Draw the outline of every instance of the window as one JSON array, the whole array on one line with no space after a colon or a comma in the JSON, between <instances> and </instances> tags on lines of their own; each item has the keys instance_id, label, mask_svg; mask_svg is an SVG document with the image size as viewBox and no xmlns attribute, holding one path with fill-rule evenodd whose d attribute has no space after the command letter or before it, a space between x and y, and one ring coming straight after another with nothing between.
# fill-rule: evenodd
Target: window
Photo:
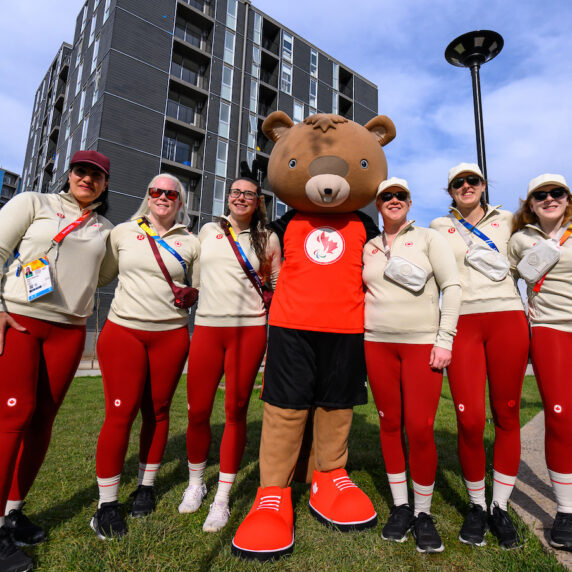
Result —
<instances>
[{"instance_id":1,"label":"window","mask_svg":"<svg viewBox=\"0 0 572 572\"><path fill-rule=\"evenodd\" d=\"M86 148L86 144L88 127L89 120L89 116L90 115L86 116L83 125L81 139L80 149L84 149Z\"/></svg>"},{"instance_id":2,"label":"window","mask_svg":"<svg viewBox=\"0 0 572 572\"><path fill-rule=\"evenodd\" d=\"M295 123L300 123L305 120L304 119L304 104L299 101L294 100L294 111L293 115L292 120Z\"/></svg>"},{"instance_id":3,"label":"window","mask_svg":"<svg viewBox=\"0 0 572 572\"><path fill-rule=\"evenodd\" d=\"M249 108L252 113L257 113L258 107L258 82L252 78L251 82L250 95L250 104Z\"/></svg>"},{"instance_id":4,"label":"window","mask_svg":"<svg viewBox=\"0 0 572 572\"><path fill-rule=\"evenodd\" d=\"M64 140L65 140L69 139L70 133L70 127L73 108L70 108L67 119L66 124L65 135Z\"/></svg>"},{"instance_id":5,"label":"window","mask_svg":"<svg viewBox=\"0 0 572 572\"><path fill-rule=\"evenodd\" d=\"M262 18L260 14L254 11L254 21L253 42L258 45L262 44L261 43L262 27Z\"/></svg>"},{"instance_id":6,"label":"window","mask_svg":"<svg viewBox=\"0 0 572 572\"><path fill-rule=\"evenodd\" d=\"M103 20L102 23L105 23L108 17L109 17L111 0L105 0L105 4Z\"/></svg>"},{"instance_id":7,"label":"window","mask_svg":"<svg viewBox=\"0 0 572 572\"><path fill-rule=\"evenodd\" d=\"M283 31L282 44L282 58L288 62L292 62L293 50L293 36L285 31Z\"/></svg>"},{"instance_id":8,"label":"window","mask_svg":"<svg viewBox=\"0 0 572 572\"><path fill-rule=\"evenodd\" d=\"M338 63L332 62L333 74L333 79L332 84L334 89L339 91L339 67Z\"/></svg>"},{"instance_id":9,"label":"window","mask_svg":"<svg viewBox=\"0 0 572 572\"><path fill-rule=\"evenodd\" d=\"M237 16L237 0L227 0L226 26L236 32Z\"/></svg>"},{"instance_id":10,"label":"window","mask_svg":"<svg viewBox=\"0 0 572 572\"><path fill-rule=\"evenodd\" d=\"M219 139L217 149L215 175L226 178L227 167L228 145L225 141Z\"/></svg>"},{"instance_id":11,"label":"window","mask_svg":"<svg viewBox=\"0 0 572 572\"><path fill-rule=\"evenodd\" d=\"M310 62L310 74L314 77L318 77L318 53L315 49L311 49Z\"/></svg>"},{"instance_id":12,"label":"window","mask_svg":"<svg viewBox=\"0 0 572 572\"><path fill-rule=\"evenodd\" d=\"M189 58L186 58L179 54L174 53L172 58L171 73L172 75L181 79L186 82L200 87L203 82L204 74L204 70L196 62Z\"/></svg>"},{"instance_id":13,"label":"window","mask_svg":"<svg viewBox=\"0 0 572 572\"><path fill-rule=\"evenodd\" d=\"M332 96L332 114L339 114L339 107L338 103L339 103L338 93L333 91Z\"/></svg>"},{"instance_id":14,"label":"window","mask_svg":"<svg viewBox=\"0 0 572 572\"><path fill-rule=\"evenodd\" d=\"M170 92L168 101L167 102L167 115L185 123L198 125L195 116L195 111L200 112L202 106L198 105L193 99L183 96L175 92Z\"/></svg>"},{"instance_id":15,"label":"window","mask_svg":"<svg viewBox=\"0 0 572 572\"><path fill-rule=\"evenodd\" d=\"M191 137L181 134L166 128L163 140L163 148L162 152L165 159L186 165L187 166L192 166L191 162L193 158L193 152L196 152L196 144ZM195 165L198 159L195 156Z\"/></svg>"},{"instance_id":16,"label":"window","mask_svg":"<svg viewBox=\"0 0 572 572\"><path fill-rule=\"evenodd\" d=\"M99 4L100 0L94 0L94 2L93 11L95 12Z\"/></svg>"},{"instance_id":17,"label":"window","mask_svg":"<svg viewBox=\"0 0 572 572\"><path fill-rule=\"evenodd\" d=\"M227 64L234 65L235 40L235 35L231 32L227 30L225 33L224 54L223 58L224 62L229 63Z\"/></svg>"},{"instance_id":18,"label":"window","mask_svg":"<svg viewBox=\"0 0 572 572\"><path fill-rule=\"evenodd\" d=\"M260 78L261 53L261 48L255 45L253 47L253 52L252 67L251 74L253 77Z\"/></svg>"},{"instance_id":19,"label":"window","mask_svg":"<svg viewBox=\"0 0 572 572\"><path fill-rule=\"evenodd\" d=\"M229 101L232 101L232 93L233 73L233 69L223 64L222 82L221 89L221 97Z\"/></svg>"},{"instance_id":20,"label":"window","mask_svg":"<svg viewBox=\"0 0 572 572\"><path fill-rule=\"evenodd\" d=\"M96 25L97 17L97 13L94 13L91 20L91 24L89 40L88 46L89 46L93 43L95 36Z\"/></svg>"},{"instance_id":21,"label":"window","mask_svg":"<svg viewBox=\"0 0 572 572\"><path fill-rule=\"evenodd\" d=\"M78 122L82 120L83 115L85 102L86 94L86 90L85 87L82 91L80 99L80 103L78 113Z\"/></svg>"},{"instance_id":22,"label":"window","mask_svg":"<svg viewBox=\"0 0 572 572\"><path fill-rule=\"evenodd\" d=\"M275 218L278 218L285 214L287 210L287 205L283 202L276 198L275 213Z\"/></svg>"},{"instance_id":23,"label":"window","mask_svg":"<svg viewBox=\"0 0 572 572\"><path fill-rule=\"evenodd\" d=\"M82 20L81 24L80 33L84 31L87 19L87 9L88 11L87 1L86 4L84 6L82 14Z\"/></svg>"},{"instance_id":24,"label":"window","mask_svg":"<svg viewBox=\"0 0 572 572\"><path fill-rule=\"evenodd\" d=\"M221 216L224 214L225 198L225 181L217 178L216 177L215 181L213 201L213 210L212 214L215 216Z\"/></svg>"},{"instance_id":25,"label":"window","mask_svg":"<svg viewBox=\"0 0 572 572\"><path fill-rule=\"evenodd\" d=\"M84 64L82 60L78 69L75 89L75 93L76 97L79 92L81 85L83 69Z\"/></svg>"},{"instance_id":26,"label":"window","mask_svg":"<svg viewBox=\"0 0 572 572\"><path fill-rule=\"evenodd\" d=\"M252 165L254 160L256 159L256 155L255 151L251 150L247 150L246 157L247 161L249 165Z\"/></svg>"},{"instance_id":27,"label":"window","mask_svg":"<svg viewBox=\"0 0 572 572\"><path fill-rule=\"evenodd\" d=\"M281 82L281 90L287 94L291 94L292 72L292 66L284 62L282 63Z\"/></svg>"},{"instance_id":28,"label":"window","mask_svg":"<svg viewBox=\"0 0 572 572\"><path fill-rule=\"evenodd\" d=\"M69 164L71 154L72 140L71 138L70 138L67 145L65 161L64 168L68 168L67 167Z\"/></svg>"},{"instance_id":29,"label":"window","mask_svg":"<svg viewBox=\"0 0 572 572\"><path fill-rule=\"evenodd\" d=\"M256 116L251 114L249 118L248 143L247 144L249 148L254 149L256 148L257 130L257 120Z\"/></svg>"},{"instance_id":30,"label":"window","mask_svg":"<svg viewBox=\"0 0 572 572\"><path fill-rule=\"evenodd\" d=\"M93 44L93 52L91 56L91 68L89 72L90 75L94 72L97 65L97 54L99 51L99 37L98 35L96 41L95 39L95 44Z\"/></svg>"},{"instance_id":31,"label":"window","mask_svg":"<svg viewBox=\"0 0 572 572\"><path fill-rule=\"evenodd\" d=\"M83 49L83 38L81 38L78 43L76 49L75 67L77 67L78 66L81 59L81 57Z\"/></svg>"},{"instance_id":32,"label":"window","mask_svg":"<svg viewBox=\"0 0 572 572\"><path fill-rule=\"evenodd\" d=\"M228 139L230 131L230 121L231 107L228 103L221 101L220 103L219 126L218 132L220 136Z\"/></svg>"},{"instance_id":33,"label":"window","mask_svg":"<svg viewBox=\"0 0 572 572\"><path fill-rule=\"evenodd\" d=\"M94 106L98 99L99 95L99 85L100 81L101 71L102 70L98 69L94 80L94 89L92 97L92 107Z\"/></svg>"},{"instance_id":34,"label":"window","mask_svg":"<svg viewBox=\"0 0 572 572\"><path fill-rule=\"evenodd\" d=\"M310 79L309 100L309 106L312 108L317 108L317 81L313 79Z\"/></svg>"}]
</instances>

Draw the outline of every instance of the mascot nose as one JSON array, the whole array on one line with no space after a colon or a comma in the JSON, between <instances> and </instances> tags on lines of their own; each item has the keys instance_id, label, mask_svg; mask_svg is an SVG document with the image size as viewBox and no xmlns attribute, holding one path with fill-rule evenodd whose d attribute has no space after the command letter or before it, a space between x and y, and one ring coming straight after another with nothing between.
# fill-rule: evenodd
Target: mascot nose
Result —
<instances>
[{"instance_id":1,"label":"mascot nose","mask_svg":"<svg viewBox=\"0 0 572 572\"><path fill-rule=\"evenodd\" d=\"M323 156L315 159L311 162L308 169L311 176L326 174L337 175L341 177L345 177L349 170L347 162L343 159L337 156Z\"/></svg>"},{"instance_id":2,"label":"mascot nose","mask_svg":"<svg viewBox=\"0 0 572 572\"><path fill-rule=\"evenodd\" d=\"M324 190L324 194L329 195L331 195L333 191L331 188L325 188Z\"/></svg>"}]
</instances>

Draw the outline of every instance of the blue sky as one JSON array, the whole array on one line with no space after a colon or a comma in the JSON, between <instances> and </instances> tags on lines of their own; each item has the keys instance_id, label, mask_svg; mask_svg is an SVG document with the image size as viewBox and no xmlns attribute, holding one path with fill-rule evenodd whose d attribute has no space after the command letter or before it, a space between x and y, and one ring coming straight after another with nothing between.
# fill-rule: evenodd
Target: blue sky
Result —
<instances>
[{"instance_id":1,"label":"blue sky","mask_svg":"<svg viewBox=\"0 0 572 572\"><path fill-rule=\"evenodd\" d=\"M470 71L448 65L442 53L453 38L471 30L492 29L504 36L505 47L498 57L481 68L481 81L489 183L491 203L513 210L524 193L529 179L543 172L561 173L572 183L572 149L568 135L572 127L572 3L568 0L490 0L482 3L469 0L363 0L352 3L337 0L290 1L253 0L254 5L379 86L379 113L388 115L396 124L397 138L385 148L391 175L408 179L413 198L412 217L424 225L447 208L448 200L444 190L448 168L462 161L477 162ZM62 41L72 42L75 19L83 3L79 0L62 0L54 3L25 1L4 3L0 25L0 166L21 172L35 91Z\"/></svg>"}]
</instances>

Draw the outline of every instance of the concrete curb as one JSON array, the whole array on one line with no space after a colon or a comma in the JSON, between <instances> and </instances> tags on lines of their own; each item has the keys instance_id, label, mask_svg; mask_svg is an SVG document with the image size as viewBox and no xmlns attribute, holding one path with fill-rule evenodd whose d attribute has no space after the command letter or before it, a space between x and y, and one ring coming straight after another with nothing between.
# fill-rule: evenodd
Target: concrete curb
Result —
<instances>
[{"instance_id":1,"label":"concrete curb","mask_svg":"<svg viewBox=\"0 0 572 572\"><path fill-rule=\"evenodd\" d=\"M548 542L551 527L556 511L556 504L552 490L545 461L544 444L544 412L540 412L521 429L521 458L517 482L511 497L511 506L541 541L546 550L553 553L562 565L572 570L572 553L552 548Z\"/></svg>"}]
</instances>

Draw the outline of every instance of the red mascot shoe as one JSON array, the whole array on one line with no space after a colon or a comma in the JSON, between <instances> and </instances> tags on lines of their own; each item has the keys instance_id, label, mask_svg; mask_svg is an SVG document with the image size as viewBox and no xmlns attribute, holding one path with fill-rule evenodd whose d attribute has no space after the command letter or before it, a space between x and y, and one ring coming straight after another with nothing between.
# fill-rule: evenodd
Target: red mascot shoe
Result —
<instances>
[{"instance_id":1,"label":"red mascot shoe","mask_svg":"<svg viewBox=\"0 0 572 572\"><path fill-rule=\"evenodd\" d=\"M368 496L356 486L348 476L345 469L337 469L329 472L314 471L313 475L309 505L312 515L322 523L333 526L342 531L361 530L377 526L377 514Z\"/></svg>"},{"instance_id":2,"label":"red mascot shoe","mask_svg":"<svg viewBox=\"0 0 572 572\"><path fill-rule=\"evenodd\" d=\"M294 544L293 512L290 487L282 488L275 486L263 488L259 486L253 507L239 527L232 541L232 554L248 559L255 559L263 561L278 558L292 553Z\"/></svg>"}]
</instances>

